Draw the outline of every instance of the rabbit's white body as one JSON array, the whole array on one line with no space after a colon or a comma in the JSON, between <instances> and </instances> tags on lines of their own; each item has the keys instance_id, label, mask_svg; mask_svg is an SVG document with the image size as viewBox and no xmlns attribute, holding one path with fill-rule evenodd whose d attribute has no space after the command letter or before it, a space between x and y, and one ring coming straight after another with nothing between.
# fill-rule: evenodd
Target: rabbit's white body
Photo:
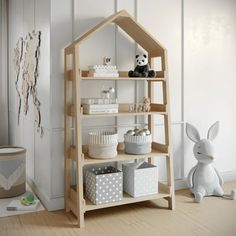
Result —
<instances>
[{"instance_id":1,"label":"rabbit's white body","mask_svg":"<svg viewBox=\"0 0 236 236\"><path fill-rule=\"evenodd\" d=\"M198 196L196 199L197 202L201 201L204 196L212 195L221 196L223 195L222 182L223 182L221 178L219 178L219 177L216 170L213 166L212 164L208 164L200 163L200 162L195 166L193 167L188 176L188 184L192 193L196 196Z\"/></svg>"}]
</instances>

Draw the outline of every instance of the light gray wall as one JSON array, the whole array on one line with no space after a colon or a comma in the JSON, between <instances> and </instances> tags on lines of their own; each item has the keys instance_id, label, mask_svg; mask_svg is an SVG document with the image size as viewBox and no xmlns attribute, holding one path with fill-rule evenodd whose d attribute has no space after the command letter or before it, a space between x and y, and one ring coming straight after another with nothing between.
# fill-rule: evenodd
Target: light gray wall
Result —
<instances>
[{"instance_id":1,"label":"light gray wall","mask_svg":"<svg viewBox=\"0 0 236 236\"><path fill-rule=\"evenodd\" d=\"M0 0L0 53L0 145L7 145L8 143L8 91L7 86L8 88L7 71L7 1L5 0Z\"/></svg>"},{"instance_id":2,"label":"light gray wall","mask_svg":"<svg viewBox=\"0 0 236 236\"><path fill-rule=\"evenodd\" d=\"M171 114L175 180L182 180L195 162L191 150L193 145L186 139L184 131L184 122L188 121L197 125L202 133L206 133L208 126L215 120L221 120L221 131L216 142L217 166L221 172L236 171L234 153L234 122L236 113L234 109L235 63L235 13L235 2L231 0L184 1L180 0L169 1L159 0L148 0L144 1L132 0L102 0L98 1L92 0L50 0L10 0L10 45L9 56L12 61L12 51L17 39L33 29L42 30L42 38L39 81L38 86L39 99L42 103L42 119L44 130L44 137L40 138L34 127L33 112L26 117L21 116L21 124L17 126L17 99L14 86L14 73L10 67L10 135L11 143L27 146L27 174L34 183L42 198L52 210L61 207L64 187L63 166L64 162L63 149L63 134L64 130L63 111L63 96L64 92L63 69L63 50L64 46L108 16L124 8L133 16L168 49L171 105ZM138 47L133 41L112 24L83 45L82 52L82 68L86 69L88 65L100 63L104 56L110 56L121 70L130 70L134 65L134 56ZM141 99L144 95L142 82L120 81L116 83L110 81L104 82L93 82L92 84L88 81L83 84L83 97L98 95L102 87L115 86L118 91L117 95L119 102L133 102ZM105 118L95 122L97 124L134 123L134 117L116 119L112 118ZM157 163L160 171L159 175L160 179L165 179L165 159L158 159ZM156 130L159 137L163 140L163 127L161 119L155 118ZM94 120L86 121L85 125L94 125ZM120 129L119 138L125 130ZM160 98L160 89L156 87L158 94ZM145 121L139 118L139 122ZM87 130L82 131L86 135Z\"/></svg>"}]
</instances>

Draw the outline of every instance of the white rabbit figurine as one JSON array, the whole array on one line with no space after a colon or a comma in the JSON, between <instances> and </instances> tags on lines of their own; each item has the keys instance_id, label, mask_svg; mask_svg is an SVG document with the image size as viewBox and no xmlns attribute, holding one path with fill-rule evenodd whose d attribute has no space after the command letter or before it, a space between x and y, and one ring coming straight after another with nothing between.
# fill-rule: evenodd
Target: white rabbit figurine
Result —
<instances>
[{"instance_id":1,"label":"white rabbit figurine","mask_svg":"<svg viewBox=\"0 0 236 236\"><path fill-rule=\"evenodd\" d=\"M223 185L223 180L217 169L212 165L212 163L215 157L214 154L214 150L212 140L214 140L218 133L219 129L219 123L218 121L209 128L208 132L207 139L201 139L198 130L192 125L186 122L186 131L187 135L195 144L193 150L195 157L198 161L198 162L190 171L187 178L187 182L190 189L193 194L194 194L196 202L200 203L204 196L214 195L216 196L220 196L232 199L236 199L236 190L232 190L230 194L225 194L221 186Z\"/></svg>"}]
</instances>

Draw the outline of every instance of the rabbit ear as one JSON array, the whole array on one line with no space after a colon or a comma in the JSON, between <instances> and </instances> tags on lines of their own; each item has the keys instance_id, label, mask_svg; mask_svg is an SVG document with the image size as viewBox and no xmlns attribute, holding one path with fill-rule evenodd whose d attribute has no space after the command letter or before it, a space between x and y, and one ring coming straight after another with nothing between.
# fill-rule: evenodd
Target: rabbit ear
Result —
<instances>
[{"instance_id":1,"label":"rabbit ear","mask_svg":"<svg viewBox=\"0 0 236 236\"><path fill-rule=\"evenodd\" d=\"M208 131L207 138L212 141L213 140L215 139L219 131L219 121L216 122L210 127Z\"/></svg>"},{"instance_id":2,"label":"rabbit ear","mask_svg":"<svg viewBox=\"0 0 236 236\"><path fill-rule=\"evenodd\" d=\"M192 125L188 123L186 123L186 133L189 138L194 142L196 143L197 142L200 140L200 136L198 130Z\"/></svg>"}]
</instances>

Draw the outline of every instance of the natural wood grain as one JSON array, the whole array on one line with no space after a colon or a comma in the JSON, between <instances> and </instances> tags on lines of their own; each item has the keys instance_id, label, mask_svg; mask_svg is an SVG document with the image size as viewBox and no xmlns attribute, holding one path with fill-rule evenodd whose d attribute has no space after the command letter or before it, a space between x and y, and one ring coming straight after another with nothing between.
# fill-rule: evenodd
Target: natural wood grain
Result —
<instances>
[{"instance_id":1,"label":"natural wood grain","mask_svg":"<svg viewBox=\"0 0 236 236\"><path fill-rule=\"evenodd\" d=\"M70 44L65 50L65 76L65 167L65 195L66 211L71 210L77 216L79 228L84 226L84 213L86 210L86 203L84 195L83 176L83 169L84 165L112 162L116 161L133 160L143 158L143 157L153 163L153 157L161 155L166 156L167 165L168 195L157 195L153 197L164 198L168 200L170 209L174 209L174 190L173 167L173 162L171 152L170 129L168 85L167 80L168 76L167 67L167 57L166 50L137 22L125 11L123 10L106 19ZM154 65L154 57L161 57L162 72L157 72L157 77L161 76L161 78L129 78L127 71L119 72L120 78L99 78L87 77L89 72L81 70L79 65L80 61L79 49L82 42L93 36L97 32L102 29L110 23L115 23L120 27L148 52L148 59L152 68ZM82 139L81 135L82 125L82 119L105 117L134 116L145 116L148 115L148 126L154 138L154 115L164 115L165 137L165 144L153 143L152 147L153 151L149 154L136 156L132 155L128 155L123 152L119 152L116 158L108 160L101 160L88 158L82 151ZM100 79L113 80L121 79L126 80L143 80L148 82L148 95L151 99L152 103L150 112L129 112L130 104L119 104L119 112L111 114L97 114L91 115L83 114L83 109L81 106L81 86L82 80L96 80ZM158 104L154 103L154 82L159 82L163 84L164 104ZM72 159L76 164L76 181L75 192L70 185L70 173L75 169L70 169ZM126 197L123 201L110 204L102 207L116 205L120 205L133 202L140 201L140 199L131 199ZM67 121L71 118L73 127L75 131L75 140L72 139L71 126ZM98 206L90 205L88 209L97 209ZM147 196L142 199L146 200L152 198L151 196ZM67 58L67 54L74 55Z\"/></svg>"},{"instance_id":2,"label":"natural wood grain","mask_svg":"<svg viewBox=\"0 0 236 236\"><path fill-rule=\"evenodd\" d=\"M184 235L189 236L235 236L236 228L235 220L236 218L236 202L231 200L224 199L217 197L205 197L202 203L198 204L194 202L194 198L189 190L176 191L176 211L168 211L166 201L161 199L104 209L94 211L90 211L85 214L86 227L79 229L76 225L76 219L72 213L65 213L65 211L49 212L45 211L9 217L0 218L0 236L43 236L104 236L108 235L117 236L123 235L128 236L180 236ZM224 191L229 192L236 187L236 181L230 182L224 184Z\"/></svg>"}]
</instances>

